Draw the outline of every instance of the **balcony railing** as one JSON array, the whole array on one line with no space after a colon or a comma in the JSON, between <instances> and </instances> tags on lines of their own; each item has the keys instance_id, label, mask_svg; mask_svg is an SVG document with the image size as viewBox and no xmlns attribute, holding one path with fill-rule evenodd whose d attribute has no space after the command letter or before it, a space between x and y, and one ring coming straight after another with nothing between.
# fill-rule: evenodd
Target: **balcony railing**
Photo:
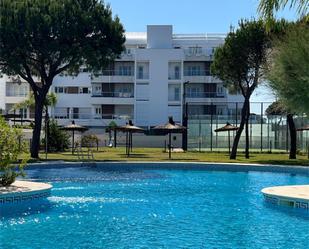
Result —
<instances>
[{"instance_id":1,"label":"balcony railing","mask_svg":"<svg viewBox=\"0 0 309 249\"><path fill-rule=\"evenodd\" d=\"M185 94L186 98L224 98L225 96L224 94L215 92L189 92Z\"/></svg>"},{"instance_id":2,"label":"balcony railing","mask_svg":"<svg viewBox=\"0 0 309 249\"><path fill-rule=\"evenodd\" d=\"M181 76L180 77L180 73L170 73L168 77L169 80L180 80Z\"/></svg>"},{"instance_id":3,"label":"balcony railing","mask_svg":"<svg viewBox=\"0 0 309 249\"><path fill-rule=\"evenodd\" d=\"M109 76L134 76L134 72L133 68L130 70L104 70L100 73L99 74L95 74L91 77Z\"/></svg>"},{"instance_id":4,"label":"balcony railing","mask_svg":"<svg viewBox=\"0 0 309 249\"><path fill-rule=\"evenodd\" d=\"M184 76L211 76L210 70L184 70Z\"/></svg>"},{"instance_id":5,"label":"balcony railing","mask_svg":"<svg viewBox=\"0 0 309 249\"><path fill-rule=\"evenodd\" d=\"M140 79L149 79L149 74L148 73L144 73L140 74L142 73L137 73L137 77L135 78Z\"/></svg>"},{"instance_id":6,"label":"balcony railing","mask_svg":"<svg viewBox=\"0 0 309 249\"><path fill-rule=\"evenodd\" d=\"M102 92L96 93L94 91L92 97L107 97L124 98L132 98L134 97L134 93L132 92Z\"/></svg>"},{"instance_id":7,"label":"balcony railing","mask_svg":"<svg viewBox=\"0 0 309 249\"><path fill-rule=\"evenodd\" d=\"M96 119L133 119L133 114L95 114L87 113L89 114L81 113L71 113L67 114L63 113L52 113L51 118L60 119L89 119L87 120Z\"/></svg>"}]
</instances>

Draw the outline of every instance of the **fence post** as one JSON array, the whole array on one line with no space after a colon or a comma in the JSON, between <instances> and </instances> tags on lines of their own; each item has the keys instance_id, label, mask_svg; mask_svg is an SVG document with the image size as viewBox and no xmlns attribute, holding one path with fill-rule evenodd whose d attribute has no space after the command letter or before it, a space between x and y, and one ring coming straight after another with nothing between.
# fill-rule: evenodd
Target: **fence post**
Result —
<instances>
[{"instance_id":1,"label":"fence post","mask_svg":"<svg viewBox=\"0 0 309 249\"><path fill-rule=\"evenodd\" d=\"M237 127L238 121L238 102L236 102L235 116L235 124Z\"/></svg>"},{"instance_id":2,"label":"fence post","mask_svg":"<svg viewBox=\"0 0 309 249\"><path fill-rule=\"evenodd\" d=\"M263 149L263 101L261 104L261 130L260 134L261 138L260 137L261 141L261 143L260 148L262 153Z\"/></svg>"},{"instance_id":3,"label":"fence post","mask_svg":"<svg viewBox=\"0 0 309 249\"><path fill-rule=\"evenodd\" d=\"M201 119L199 119L199 152L201 152Z\"/></svg>"},{"instance_id":4,"label":"fence post","mask_svg":"<svg viewBox=\"0 0 309 249\"><path fill-rule=\"evenodd\" d=\"M212 152L212 145L213 135L212 131L213 121L213 103L211 103L211 129L210 140L210 144L211 148L210 148Z\"/></svg>"},{"instance_id":5,"label":"fence post","mask_svg":"<svg viewBox=\"0 0 309 249\"><path fill-rule=\"evenodd\" d=\"M289 150L288 141L289 143L288 138L289 133L288 128L288 124L286 119L286 152L290 151Z\"/></svg>"}]
</instances>

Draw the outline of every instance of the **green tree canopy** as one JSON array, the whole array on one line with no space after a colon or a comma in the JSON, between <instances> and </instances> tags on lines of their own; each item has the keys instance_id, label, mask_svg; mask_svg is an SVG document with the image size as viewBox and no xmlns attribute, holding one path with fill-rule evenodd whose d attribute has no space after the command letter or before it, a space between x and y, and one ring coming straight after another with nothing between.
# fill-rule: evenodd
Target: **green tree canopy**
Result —
<instances>
[{"instance_id":1,"label":"green tree canopy","mask_svg":"<svg viewBox=\"0 0 309 249\"><path fill-rule=\"evenodd\" d=\"M270 85L278 96L292 112L309 113L309 38L309 23L298 23L291 26L285 36L276 43L274 51L269 63L269 68L267 76Z\"/></svg>"},{"instance_id":2,"label":"green tree canopy","mask_svg":"<svg viewBox=\"0 0 309 249\"><path fill-rule=\"evenodd\" d=\"M266 110L265 111L266 115L270 116L273 115L283 115L287 113L285 106L279 101L276 101L274 102L268 106Z\"/></svg>"},{"instance_id":3,"label":"green tree canopy","mask_svg":"<svg viewBox=\"0 0 309 249\"><path fill-rule=\"evenodd\" d=\"M38 157L38 152L40 140L40 133L42 122L42 112L45 98L55 76L63 72L74 74L78 73L81 66L85 66L91 71L99 71L120 55L124 48L125 37L123 27L118 17L113 18L110 7L104 5L103 1L98 0L0 0L0 72L10 75L18 75L30 84L35 98L35 122L31 150L31 157Z\"/></svg>"},{"instance_id":4,"label":"green tree canopy","mask_svg":"<svg viewBox=\"0 0 309 249\"><path fill-rule=\"evenodd\" d=\"M250 113L250 98L253 92L259 84L264 72L264 68L263 67L267 60L268 52L271 45L270 35L266 32L264 23L261 21L240 21L238 29L229 33L226 38L224 45L215 50L214 61L211 67L212 74L213 74L222 80L227 88L233 91L237 90L241 92L244 97L244 102L242 110L240 126L235 137L231 155L230 154L231 159L235 159L236 157L238 143L245 124L246 124L246 157L249 157L249 145L248 124Z\"/></svg>"}]
</instances>

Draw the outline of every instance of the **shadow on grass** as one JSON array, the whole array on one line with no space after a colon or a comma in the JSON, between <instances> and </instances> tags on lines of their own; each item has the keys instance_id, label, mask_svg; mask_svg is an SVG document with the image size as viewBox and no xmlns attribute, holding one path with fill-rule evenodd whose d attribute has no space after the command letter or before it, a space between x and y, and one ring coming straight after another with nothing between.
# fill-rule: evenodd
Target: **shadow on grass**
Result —
<instances>
[{"instance_id":1,"label":"shadow on grass","mask_svg":"<svg viewBox=\"0 0 309 249\"><path fill-rule=\"evenodd\" d=\"M262 164L280 165L286 165L301 166L305 166L309 167L309 160L305 160L295 159L297 160L292 159L290 160L257 160L254 162Z\"/></svg>"},{"instance_id":2,"label":"shadow on grass","mask_svg":"<svg viewBox=\"0 0 309 249\"><path fill-rule=\"evenodd\" d=\"M129 158L127 159L132 158L152 158L148 156L150 155L144 154L133 154L135 153L131 154L128 156L125 154L120 154L118 155L122 157L120 158Z\"/></svg>"}]
</instances>

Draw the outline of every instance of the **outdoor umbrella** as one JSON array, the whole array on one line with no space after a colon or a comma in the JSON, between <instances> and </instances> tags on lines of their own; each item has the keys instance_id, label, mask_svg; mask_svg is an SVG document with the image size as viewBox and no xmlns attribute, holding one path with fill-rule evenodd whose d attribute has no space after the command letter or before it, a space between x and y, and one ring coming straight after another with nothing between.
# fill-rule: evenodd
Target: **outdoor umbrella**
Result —
<instances>
[{"instance_id":1,"label":"outdoor umbrella","mask_svg":"<svg viewBox=\"0 0 309 249\"><path fill-rule=\"evenodd\" d=\"M214 130L216 132L223 132L228 131L228 140L229 154L230 152L230 131L234 131L239 129L239 127L234 126L227 122L225 126L219 128Z\"/></svg>"},{"instance_id":2,"label":"outdoor umbrella","mask_svg":"<svg viewBox=\"0 0 309 249\"><path fill-rule=\"evenodd\" d=\"M309 131L309 125L306 125L306 126L296 129L298 131ZM308 160L309 158L309 146L308 148Z\"/></svg>"},{"instance_id":3,"label":"outdoor umbrella","mask_svg":"<svg viewBox=\"0 0 309 249\"><path fill-rule=\"evenodd\" d=\"M126 132L126 154L129 158L130 153L130 149L132 152L132 133L144 132L142 131L145 131L141 128L133 125L132 120L129 120L128 124L127 124L124 126L114 127L114 129L124 132Z\"/></svg>"},{"instance_id":4,"label":"outdoor umbrella","mask_svg":"<svg viewBox=\"0 0 309 249\"><path fill-rule=\"evenodd\" d=\"M77 125L76 125L74 120L73 119L72 123L61 128L62 130L71 131L72 131L72 154L74 154L74 135L75 131L83 132L87 130L88 130L88 128L83 126Z\"/></svg>"},{"instance_id":5,"label":"outdoor umbrella","mask_svg":"<svg viewBox=\"0 0 309 249\"><path fill-rule=\"evenodd\" d=\"M187 128L181 125L177 124L174 122L172 117L169 117L169 122L163 125L160 125L156 126L153 128L151 129L163 132L167 132L169 135L169 146L168 144L169 150L169 160L171 157L171 134L173 133L177 133L185 131Z\"/></svg>"}]
</instances>

